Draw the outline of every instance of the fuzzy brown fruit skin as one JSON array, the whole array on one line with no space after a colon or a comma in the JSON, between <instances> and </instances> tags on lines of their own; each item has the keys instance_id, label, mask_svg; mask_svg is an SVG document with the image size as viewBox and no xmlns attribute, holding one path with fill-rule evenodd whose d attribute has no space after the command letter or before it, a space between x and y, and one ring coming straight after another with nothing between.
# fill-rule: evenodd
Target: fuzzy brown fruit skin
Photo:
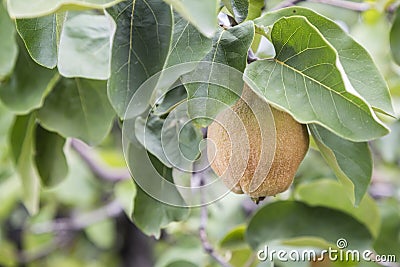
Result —
<instances>
[{"instance_id":1,"label":"fuzzy brown fruit skin","mask_svg":"<svg viewBox=\"0 0 400 267\"><path fill-rule=\"evenodd\" d=\"M233 181L239 181L231 190L236 193L244 193L255 199L261 199L266 196L273 196L287 190L293 181L294 177L301 162L304 158L309 146L309 138L307 127L297 122L287 113L276 109L270 106L275 123L275 140L270 140L274 137L267 138L264 145L267 149L275 149L275 154L268 160L272 160L272 165L264 158L265 162L259 162L262 154L262 146L261 130L252 109L246 104L251 102L250 106L265 105L269 105L260 98L246 85L243 90L242 97L232 108L244 125L249 142L249 156L246 168L242 176ZM228 179L236 179L223 174L227 171L231 155L232 142L243 142L240 140L231 140L230 136L224 128L224 124L229 123L233 120L233 113L225 112L221 112L213 123L208 127L208 138L215 143L215 150L208 149L208 153L212 168L218 176L221 176L224 182L228 187L232 187L232 180ZM262 166L271 166L267 176L263 179L261 184L254 190L250 190L250 186L256 169L259 163ZM210 158L214 150L215 158Z\"/></svg>"}]
</instances>

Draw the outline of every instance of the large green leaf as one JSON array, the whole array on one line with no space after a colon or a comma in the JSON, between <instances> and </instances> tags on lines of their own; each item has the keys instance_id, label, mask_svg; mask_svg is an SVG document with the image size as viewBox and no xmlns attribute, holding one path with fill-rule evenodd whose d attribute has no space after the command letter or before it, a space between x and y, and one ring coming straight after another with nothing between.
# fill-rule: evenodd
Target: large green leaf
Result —
<instances>
[{"instance_id":1,"label":"large green leaf","mask_svg":"<svg viewBox=\"0 0 400 267\"><path fill-rule=\"evenodd\" d=\"M0 98L7 107L16 113L21 114L25 114L41 106L45 97L53 87L59 77L59 76L55 70L50 70L35 63L26 51L21 43L19 51L20 50L15 69L11 77L6 81L0 85Z\"/></svg>"},{"instance_id":2,"label":"large green leaf","mask_svg":"<svg viewBox=\"0 0 400 267\"><path fill-rule=\"evenodd\" d=\"M16 62L18 53L18 47L15 38L15 28L14 24L10 18L4 5L1 1L0 4L0 41L1 39L0 46L0 85L2 80L8 76L12 71Z\"/></svg>"},{"instance_id":3,"label":"large green leaf","mask_svg":"<svg viewBox=\"0 0 400 267\"><path fill-rule=\"evenodd\" d=\"M61 182L68 174L68 167L66 159L63 150L65 143L65 139L57 134L46 130L39 126L38 126L36 130L35 143L35 161L39 175L43 185L48 186L54 186Z\"/></svg>"},{"instance_id":4,"label":"large green leaf","mask_svg":"<svg viewBox=\"0 0 400 267\"><path fill-rule=\"evenodd\" d=\"M92 9L101 9L109 7L123 0L54 0L50 1L46 0L29 1L21 0L8 0L7 3L8 9L11 16L17 18L31 18L43 16L48 15L57 11L73 10Z\"/></svg>"},{"instance_id":5,"label":"large green leaf","mask_svg":"<svg viewBox=\"0 0 400 267\"><path fill-rule=\"evenodd\" d=\"M270 242L301 237L315 237L323 239L331 244L335 244L338 239L343 238L347 240L349 249L364 249L369 248L372 243L372 237L367 228L361 223L349 215L333 209L321 207L312 207L300 202L290 201L279 201L264 206L252 217L247 228L246 237L247 241L253 249L266 245Z\"/></svg>"},{"instance_id":6,"label":"large green leaf","mask_svg":"<svg viewBox=\"0 0 400 267\"><path fill-rule=\"evenodd\" d=\"M54 68L57 64L57 47L59 39L59 29L57 25L57 17L60 15L54 14L38 18L26 19L20 19L16 20L17 29L20 35L23 40L28 51L33 60L39 64L50 69Z\"/></svg>"},{"instance_id":7,"label":"large green leaf","mask_svg":"<svg viewBox=\"0 0 400 267\"><path fill-rule=\"evenodd\" d=\"M110 18L104 15L100 15L91 13L80 13L68 12L63 28L60 40L58 59L58 71L65 77L81 77L91 79L98 79L103 80L108 79L110 72L110 51L111 43L110 39L114 32Z\"/></svg>"},{"instance_id":8,"label":"large green leaf","mask_svg":"<svg viewBox=\"0 0 400 267\"><path fill-rule=\"evenodd\" d=\"M244 71L247 61L247 57L248 51L250 47L254 37L254 23L249 21L231 28L225 29L219 29L218 33L214 36L213 41L213 45L211 51L205 56L204 61L216 62L217 63L225 64L240 71Z\"/></svg>"},{"instance_id":9,"label":"large green leaf","mask_svg":"<svg viewBox=\"0 0 400 267\"><path fill-rule=\"evenodd\" d=\"M162 70L170 47L173 21L171 8L161 0L152 0L150 1L140 0L134 1L124 1L107 10L115 21L117 26L113 42L111 64L111 74L108 84L108 94L114 108L119 116L123 117L129 102L139 86L151 76Z\"/></svg>"},{"instance_id":10,"label":"large green leaf","mask_svg":"<svg viewBox=\"0 0 400 267\"><path fill-rule=\"evenodd\" d=\"M166 66L167 67L182 63L198 61L204 58L204 56L208 53L212 46L212 40L207 38L200 33L192 24L180 16L176 12L174 15L174 28L171 49L168 58Z\"/></svg>"},{"instance_id":11,"label":"large green leaf","mask_svg":"<svg viewBox=\"0 0 400 267\"><path fill-rule=\"evenodd\" d=\"M277 107L289 113L298 121L302 123L317 123L346 139L354 141L365 141L380 137L388 133L388 130L375 116L369 105L360 98L346 91L346 87L342 74L337 65L337 53L320 33L305 17L295 16L279 19L274 25L271 31L271 39L276 51L275 59L259 60L249 65L246 69L244 79L255 92Z\"/></svg>"},{"instance_id":12,"label":"large green leaf","mask_svg":"<svg viewBox=\"0 0 400 267\"><path fill-rule=\"evenodd\" d=\"M323 37L336 49L339 60L353 88L368 102L376 109L393 115L394 112L388 87L385 81L376 66L368 52L339 26L331 20L312 11L306 8L296 7L291 7L268 13L255 21L256 24L266 26L271 25L276 21L282 17L299 16L305 16L311 24L316 27Z\"/></svg>"},{"instance_id":13,"label":"large green leaf","mask_svg":"<svg viewBox=\"0 0 400 267\"><path fill-rule=\"evenodd\" d=\"M81 139L90 144L97 144L101 142L108 133L111 127L115 114L107 99L106 90L106 82L102 81L74 78L76 79L72 79L62 78L56 85L51 94L47 97L43 106L38 112L38 118L42 126L50 131L54 131L65 137L75 137Z\"/></svg>"},{"instance_id":14,"label":"large green leaf","mask_svg":"<svg viewBox=\"0 0 400 267\"><path fill-rule=\"evenodd\" d=\"M165 227L171 222L184 220L189 215L189 208L174 207L157 200L145 193L141 187L137 185L137 194L135 199L133 215L133 219L135 223L145 234L153 236L158 239L161 233L161 229ZM154 157L150 155L150 157L157 171L166 179L171 182L172 180L172 169L168 168Z\"/></svg>"},{"instance_id":15,"label":"large green leaf","mask_svg":"<svg viewBox=\"0 0 400 267\"><path fill-rule=\"evenodd\" d=\"M380 227L380 214L377 205L373 199L368 194L363 198L358 207L354 207L353 203L349 199L344 189L344 186L334 180L328 179L321 179L310 183L301 184L296 188L295 195L296 199L312 206L322 206L342 211L352 216L364 224L369 230L374 237L377 237Z\"/></svg>"},{"instance_id":16,"label":"large green leaf","mask_svg":"<svg viewBox=\"0 0 400 267\"><path fill-rule=\"evenodd\" d=\"M249 21L228 29L219 29L213 40L213 46L210 52L205 56L203 60L211 63L205 72L198 70L194 73L199 76L202 83L194 84L186 84L189 98L191 100L188 104L191 117L198 116L214 117L223 108L227 108L222 103L229 105L233 104L239 97L243 86L242 73L246 67L248 51L254 38L254 26L253 22ZM216 80L221 83L232 84L232 87L227 88L213 83ZM206 126L210 121L201 122L202 126Z\"/></svg>"},{"instance_id":17,"label":"large green leaf","mask_svg":"<svg viewBox=\"0 0 400 267\"><path fill-rule=\"evenodd\" d=\"M390 31L390 45L393 58L398 65L400 65L400 8L398 8Z\"/></svg>"},{"instance_id":18,"label":"large green leaf","mask_svg":"<svg viewBox=\"0 0 400 267\"><path fill-rule=\"evenodd\" d=\"M204 35L209 38L213 36L216 31L218 24L217 20L218 8L218 0L204 0L200 1L196 0L163 0L169 4L183 17L187 20L193 25Z\"/></svg>"},{"instance_id":19,"label":"large green leaf","mask_svg":"<svg viewBox=\"0 0 400 267\"><path fill-rule=\"evenodd\" d=\"M350 191L350 198L354 204L358 205L366 193L371 180L373 164L372 161L372 156L367 142L353 142L343 139L320 126L313 124L309 126L312 135L321 153L326 161L330 166L334 170L335 174L342 183Z\"/></svg>"},{"instance_id":20,"label":"large green leaf","mask_svg":"<svg viewBox=\"0 0 400 267\"><path fill-rule=\"evenodd\" d=\"M18 173L22 182L23 192L23 196L22 196L24 204L30 214L35 214L38 212L39 204L40 181L34 162L34 138L36 125L35 121L36 119L34 115L26 115L17 117L12 128L10 135L10 141L14 162Z\"/></svg>"}]
</instances>

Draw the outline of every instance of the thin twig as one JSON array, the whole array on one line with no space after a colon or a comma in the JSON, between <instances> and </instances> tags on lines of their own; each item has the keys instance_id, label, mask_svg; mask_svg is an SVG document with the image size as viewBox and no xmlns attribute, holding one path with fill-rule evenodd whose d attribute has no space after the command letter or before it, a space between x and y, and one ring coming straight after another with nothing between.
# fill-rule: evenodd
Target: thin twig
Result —
<instances>
[{"instance_id":1,"label":"thin twig","mask_svg":"<svg viewBox=\"0 0 400 267\"><path fill-rule=\"evenodd\" d=\"M272 8L271 7L271 11L272 11L295 5L300 2L304 1L306 0L287 0L285 1L284 1L277 5Z\"/></svg>"},{"instance_id":2,"label":"thin twig","mask_svg":"<svg viewBox=\"0 0 400 267\"><path fill-rule=\"evenodd\" d=\"M30 263L44 258L52 253L56 250L67 246L73 238L71 232L80 230L109 218L113 218L124 212L118 201L115 200L100 208L90 212L81 214L68 218L54 219L56 220L34 224L27 228L32 234L38 234L55 233L55 239L44 245L38 249L30 251L23 251L18 254L18 262L23 263Z\"/></svg>"},{"instance_id":3,"label":"thin twig","mask_svg":"<svg viewBox=\"0 0 400 267\"><path fill-rule=\"evenodd\" d=\"M287 0L272 8L271 10L276 10L287 7L296 5L298 3L307 1L308 2L325 4L355 11L362 12L370 9L371 5L367 3L363 2L359 3L360 2L354 2L343 0Z\"/></svg>"},{"instance_id":4,"label":"thin twig","mask_svg":"<svg viewBox=\"0 0 400 267\"><path fill-rule=\"evenodd\" d=\"M208 254L217 262L222 266L225 267L231 267L231 266L223 257L218 254L210 243L209 243L206 231L207 220L208 214L207 206L205 205L201 207L201 214L200 223L199 234L203 249Z\"/></svg>"},{"instance_id":5,"label":"thin twig","mask_svg":"<svg viewBox=\"0 0 400 267\"><path fill-rule=\"evenodd\" d=\"M102 221L109 218L113 218L117 216L123 212L122 208L118 201L115 200L98 209L91 211L87 213L80 214L70 218L63 218L41 223L35 224L29 227L30 231L35 234L42 234L55 232L76 231L83 229L98 222Z\"/></svg>"},{"instance_id":6,"label":"thin twig","mask_svg":"<svg viewBox=\"0 0 400 267\"><path fill-rule=\"evenodd\" d=\"M80 156L86 163L93 173L100 178L107 181L116 182L123 180L126 180L130 178L130 174L127 168L114 168L106 167L104 162L101 161L95 154L90 147L81 141L77 139L71 139L71 146Z\"/></svg>"},{"instance_id":7,"label":"thin twig","mask_svg":"<svg viewBox=\"0 0 400 267\"><path fill-rule=\"evenodd\" d=\"M206 253L208 254L217 262L223 267L231 267L231 266L222 256L218 254L210 243L208 239L207 232L206 227L207 229L208 212L207 205L203 204L204 202L204 192L202 188L200 188L200 192L203 206L201 208L200 222L199 233L200 240L203 248ZM199 175L200 177L200 184L201 186L205 184L205 177L201 174L203 173L196 173L193 175Z\"/></svg>"},{"instance_id":8,"label":"thin twig","mask_svg":"<svg viewBox=\"0 0 400 267\"><path fill-rule=\"evenodd\" d=\"M361 12L371 9L371 5L369 3L363 2L354 2L342 0L308 0L308 2L318 3L325 4L333 6L339 7L350 10Z\"/></svg>"}]
</instances>

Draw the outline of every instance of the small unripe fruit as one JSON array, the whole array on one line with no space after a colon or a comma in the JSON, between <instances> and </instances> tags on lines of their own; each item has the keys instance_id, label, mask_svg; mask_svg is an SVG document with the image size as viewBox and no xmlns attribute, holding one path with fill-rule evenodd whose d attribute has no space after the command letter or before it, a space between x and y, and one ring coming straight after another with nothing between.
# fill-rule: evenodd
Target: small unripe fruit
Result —
<instances>
[{"instance_id":1,"label":"small unripe fruit","mask_svg":"<svg viewBox=\"0 0 400 267\"><path fill-rule=\"evenodd\" d=\"M208 138L215 144L208 147L208 155L211 166L217 175L221 177L226 185L235 193L244 193L256 200L262 199L267 196L273 196L287 190L293 181L294 177L301 162L304 158L309 146L309 136L306 126L297 122L287 113L272 107L253 92L246 84L243 90L242 97L231 109L231 111L226 110L218 114L215 121L208 127ZM275 129L275 134L268 133L263 139L262 132L269 127L260 127L260 120L264 118L256 114L261 107L272 111L273 121ZM242 153L248 155L248 160L244 155L243 160L246 165L244 172L228 170L228 166L234 169L241 164L229 164L233 153ZM248 142L234 139L239 135L234 131L242 131L245 129ZM240 151L232 151L233 142L246 143L249 147L242 147ZM262 171L256 171L257 168L264 168L264 173L262 177L257 178L256 188L253 181ZM244 127L232 127L233 122L239 118ZM228 134L226 129L230 129Z\"/></svg>"}]
</instances>

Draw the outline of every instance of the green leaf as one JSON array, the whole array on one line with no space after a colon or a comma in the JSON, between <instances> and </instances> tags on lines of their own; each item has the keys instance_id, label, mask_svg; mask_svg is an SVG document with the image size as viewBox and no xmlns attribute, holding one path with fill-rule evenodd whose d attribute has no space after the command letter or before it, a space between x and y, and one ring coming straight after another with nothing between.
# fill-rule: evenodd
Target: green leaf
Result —
<instances>
[{"instance_id":1,"label":"green leaf","mask_svg":"<svg viewBox=\"0 0 400 267\"><path fill-rule=\"evenodd\" d=\"M268 244L272 241L290 239L300 237L319 237L334 245L339 238L344 238L347 240L349 249L362 249L369 248L372 243L372 237L367 228L352 217L342 212L328 208L320 207L312 207L300 202L288 201L279 201L263 206L251 219L247 228L246 237L247 241L253 249L255 249Z\"/></svg>"},{"instance_id":2,"label":"green leaf","mask_svg":"<svg viewBox=\"0 0 400 267\"><path fill-rule=\"evenodd\" d=\"M35 63L23 47L23 45L20 45L20 50L15 69L11 77L6 81L0 85L0 98L7 107L14 112L20 114L26 114L32 110L42 106L44 97L46 96L53 87L59 77L59 76L55 70L50 70Z\"/></svg>"},{"instance_id":3,"label":"green leaf","mask_svg":"<svg viewBox=\"0 0 400 267\"><path fill-rule=\"evenodd\" d=\"M48 199L69 206L78 206L83 210L93 209L93 204L100 199L102 193L98 186L99 184L98 179L89 168L87 164L82 159L73 149L66 149L65 152L69 168L68 174L65 180L56 187L50 188L41 194L46 193Z\"/></svg>"},{"instance_id":4,"label":"green leaf","mask_svg":"<svg viewBox=\"0 0 400 267\"><path fill-rule=\"evenodd\" d=\"M240 225L238 226L227 233L220 242L219 246L224 249L226 249L233 250L246 248L248 246L246 242L245 243L245 238L246 226L244 225Z\"/></svg>"},{"instance_id":5,"label":"green leaf","mask_svg":"<svg viewBox=\"0 0 400 267\"><path fill-rule=\"evenodd\" d=\"M0 264L4 265L5 266L13 266L17 265L17 249L15 248L15 244L11 241L5 240L1 240L1 237L0 240Z\"/></svg>"},{"instance_id":6,"label":"green leaf","mask_svg":"<svg viewBox=\"0 0 400 267\"><path fill-rule=\"evenodd\" d=\"M50 131L54 131L65 137L73 137L81 139L90 144L97 144L101 142L108 133L112 125L113 119L115 115L108 101L106 93L106 83L102 81L74 78L76 79L72 79L62 78L56 85L54 89L46 99L44 105L38 112L38 118L42 126Z\"/></svg>"},{"instance_id":7,"label":"green leaf","mask_svg":"<svg viewBox=\"0 0 400 267\"><path fill-rule=\"evenodd\" d=\"M10 15L15 18L31 18L44 16L59 11L73 10L96 9L102 10L103 9L114 5L123 0L54 0L50 1L46 0L33 1L17 0L8 0L7 4Z\"/></svg>"},{"instance_id":8,"label":"green leaf","mask_svg":"<svg viewBox=\"0 0 400 267\"><path fill-rule=\"evenodd\" d=\"M214 36L212 50L205 56L204 61L216 62L217 63L225 64L236 69L240 71L244 71L247 61L247 57L248 51L250 47L254 37L254 23L250 21L227 29L219 29L218 33Z\"/></svg>"},{"instance_id":9,"label":"green leaf","mask_svg":"<svg viewBox=\"0 0 400 267\"><path fill-rule=\"evenodd\" d=\"M331 20L312 11L306 8L296 7L292 7L269 13L255 21L256 24L266 26L271 25L276 21L282 17L299 16L304 16L336 50L338 58L352 86L372 107L378 111L393 115L394 112L388 87L385 81L368 52L339 26Z\"/></svg>"},{"instance_id":10,"label":"green leaf","mask_svg":"<svg viewBox=\"0 0 400 267\"><path fill-rule=\"evenodd\" d=\"M14 120L14 116L12 112L11 112L5 107L3 103L0 102L0 165L4 161L8 161L9 157L8 152L8 137L9 131L12 125ZM0 177L2 177L2 175L3 171L0 171Z\"/></svg>"},{"instance_id":11,"label":"green leaf","mask_svg":"<svg viewBox=\"0 0 400 267\"><path fill-rule=\"evenodd\" d=\"M391 52L394 60L399 66L400 64L400 10L398 7L390 32L390 42Z\"/></svg>"},{"instance_id":12,"label":"green leaf","mask_svg":"<svg viewBox=\"0 0 400 267\"><path fill-rule=\"evenodd\" d=\"M245 266L252 267L269 267L273 266L269 264L270 262L264 263L266 262L260 263L256 257L256 253L248 247L245 248L239 249L231 251L229 251L229 254L231 254L229 262L230 265L234 267L241 267Z\"/></svg>"},{"instance_id":13,"label":"green leaf","mask_svg":"<svg viewBox=\"0 0 400 267\"><path fill-rule=\"evenodd\" d=\"M363 198L358 207L354 207L354 206L347 196L343 185L333 180L322 179L313 182L299 185L296 189L295 193L296 199L305 203L311 206L322 206L342 211L352 216L366 226L374 237L377 237L380 227L380 216L378 207L373 199L368 194Z\"/></svg>"},{"instance_id":14,"label":"green leaf","mask_svg":"<svg viewBox=\"0 0 400 267\"><path fill-rule=\"evenodd\" d=\"M6 179L2 179L0 183L0 203L3 203L0 207L0 220L4 221L4 220L8 218L12 212L20 202L22 193L21 187L21 182L15 174ZM0 236L0 243L2 243L1 240L1 233ZM0 250L1 252L1 247Z\"/></svg>"},{"instance_id":15,"label":"green leaf","mask_svg":"<svg viewBox=\"0 0 400 267\"><path fill-rule=\"evenodd\" d=\"M187 235L179 237L176 241L181 244L178 246L170 246L164 250L155 263L153 267L165 267L171 264L183 262L187 261L197 266L199 262L203 262L206 261L204 253L198 253L202 249L200 244L196 235Z\"/></svg>"},{"instance_id":16,"label":"green leaf","mask_svg":"<svg viewBox=\"0 0 400 267\"><path fill-rule=\"evenodd\" d=\"M111 219L104 220L95 224L91 225L88 227L84 229L89 239L99 248L104 250L108 250L113 248L116 240L116 234L117 234L115 222L110 218Z\"/></svg>"},{"instance_id":17,"label":"green leaf","mask_svg":"<svg viewBox=\"0 0 400 267\"><path fill-rule=\"evenodd\" d=\"M165 266L168 267L195 267L199 266L189 261L183 260L180 260L172 262Z\"/></svg>"},{"instance_id":18,"label":"green leaf","mask_svg":"<svg viewBox=\"0 0 400 267\"><path fill-rule=\"evenodd\" d=\"M171 41L173 20L171 8L161 0L154 0L149 2L142 0L125 1L118 4L107 10L115 21L117 26L114 38L111 57L111 74L108 84L108 94L112 104L118 115L122 118L124 115L129 102L139 86L151 76L162 70L168 53Z\"/></svg>"},{"instance_id":19,"label":"green leaf","mask_svg":"<svg viewBox=\"0 0 400 267\"><path fill-rule=\"evenodd\" d=\"M194 127L185 114L186 110L179 109L170 113L168 117L164 120L154 116L150 117L147 121L144 119L139 117L136 121L135 126L135 131L136 137L143 146L151 153L155 156L166 166L170 168L174 166L184 169L189 168L200 153L199 148L199 144L202 139L202 135L199 130Z\"/></svg>"},{"instance_id":20,"label":"green leaf","mask_svg":"<svg viewBox=\"0 0 400 267\"><path fill-rule=\"evenodd\" d=\"M58 14L53 14L39 18L25 19L20 19L16 20L16 24L17 28L19 34L23 40L28 51L33 60L39 64L45 67L52 69L57 65L57 47L59 39L59 29L57 26L57 21Z\"/></svg>"},{"instance_id":21,"label":"green leaf","mask_svg":"<svg viewBox=\"0 0 400 267\"><path fill-rule=\"evenodd\" d=\"M13 69L17 59L18 51L18 47L17 43L15 39L15 27L13 22L10 18L4 5L1 1L0 4L0 41L1 39L0 46L0 82L10 75Z\"/></svg>"},{"instance_id":22,"label":"green leaf","mask_svg":"<svg viewBox=\"0 0 400 267\"><path fill-rule=\"evenodd\" d=\"M193 25L205 36L209 38L213 37L216 31L218 24L217 18L218 12L218 0L204 0L200 1L196 0L163 0L172 6L179 14Z\"/></svg>"},{"instance_id":23,"label":"green leaf","mask_svg":"<svg viewBox=\"0 0 400 267\"><path fill-rule=\"evenodd\" d=\"M253 20L261 16L262 12L263 9L265 5L265 1L263 0L249 0L249 6L248 11L247 20Z\"/></svg>"},{"instance_id":24,"label":"green leaf","mask_svg":"<svg viewBox=\"0 0 400 267\"><path fill-rule=\"evenodd\" d=\"M180 86L178 87L173 89L167 92L160 103L155 106L153 110L154 115L159 116L165 115L173 110L178 104L183 102L187 98L187 94L186 90L184 86Z\"/></svg>"},{"instance_id":25,"label":"green leaf","mask_svg":"<svg viewBox=\"0 0 400 267\"><path fill-rule=\"evenodd\" d=\"M382 224L380 229L378 238L374 241L374 248L379 255L395 255L398 263L400 256L400 208L397 199L389 199L382 202L379 206L382 219Z\"/></svg>"},{"instance_id":26,"label":"green leaf","mask_svg":"<svg viewBox=\"0 0 400 267\"><path fill-rule=\"evenodd\" d=\"M210 83L186 84L189 97L189 112L191 117L198 116L215 117L225 106L220 104L222 103L229 105L233 104L239 97L243 86L242 75L240 75L245 69L247 62L247 54L254 37L254 26L253 22L249 21L228 29L219 29L213 40L213 46L210 52L204 57L204 61L210 62L209 70L201 74L201 70L195 71L196 75L200 75L202 81L210 81ZM222 81L229 80L237 89L232 87L226 88L212 83L216 78ZM206 126L211 121L207 120L206 122L201 122L202 126ZM218 67L221 63L225 68ZM234 73L232 70L238 70ZM212 101L208 101L211 97Z\"/></svg>"},{"instance_id":27,"label":"green leaf","mask_svg":"<svg viewBox=\"0 0 400 267\"><path fill-rule=\"evenodd\" d=\"M139 141L136 137L135 128L136 117L124 121L123 134L123 145L125 158L132 175L135 179L136 184L141 188L142 192L141 197L149 199L153 198L155 199L151 202L158 203L158 202L180 207L186 207L187 205L182 198L171 178L171 174L172 170L163 164L154 156L148 152L144 146ZM140 205L135 200L135 208ZM151 136L152 139L157 137ZM174 150L178 150L176 146ZM146 196L147 192L150 196ZM145 227L143 220L143 227Z\"/></svg>"},{"instance_id":28,"label":"green leaf","mask_svg":"<svg viewBox=\"0 0 400 267\"><path fill-rule=\"evenodd\" d=\"M356 205L358 205L366 193L371 180L373 164L372 161L372 156L367 142L352 142L339 137L327 130L317 125L313 124L308 127L320 151L325 160L331 167L342 184L349 190L351 190L349 196L352 202Z\"/></svg>"},{"instance_id":29,"label":"green leaf","mask_svg":"<svg viewBox=\"0 0 400 267\"><path fill-rule=\"evenodd\" d=\"M223 5L227 10L230 14L228 14L233 16L234 12L233 11L231 0L221 0L221 2Z\"/></svg>"},{"instance_id":30,"label":"green leaf","mask_svg":"<svg viewBox=\"0 0 400 267\"><path fill-rule=\"evenodd\" d=\"M26 115L17 117L12 128L10 135L10 141L14 162L16 166L16 169L22 182L23 192L23 201L25 206L31 215L37 214L39 206L40 179L34 163L34 144L36 123L35 122L36 119L34 115Z\"/></svg>"},{"instance_id":31,"label":"green leaf","mask_svg":"<svg viewBox=\"0 0 400 267\"><path fill-rule=\"evenodd\" d=\"M63 150L65 143L65 139L57 134L46 130L39 126L36 128L35 145L36 150L35 157L35 161L39 175L44 186L54 186L60 183L67 176L68 172L68 167L66 159Z\"/></svg>"},{"instance_id":32,"label":"green leaf","mask_svg":"<svg viewBox=\"0 0 400 267\"><path fill-rule=\"evenodd\" d=\"M174 26L172 42L171 48L170 52L168 56L166 67L169 67L178 64L188 62L194 62L203 59L210 50L212 46L212 40L207 38L200 33L192 24L180 16L176 12L174 15Z\"/></svg>"},{"instance_id":33,"label":"green leaf","mask_svg":"<svg viewBox=\"0 0 400 267\"><path fill-rule=\"evenodd\" d=\"M231 3L233 14L237 23L241 23L242 22L247 18L249 10L249 0L230 0L231 2Z\"/></svg>"},{"instance_id":34,"label":"green leaf","mask_svg":"<svg viewBox=\"0 0 400 267\"><path fill-rule=\"evenodd\" d=\"M134 208L134 201L136 194L137 190L133 180L129 179L127 180L118 182L115 186L114 191L116 198L124 209L124 211L129 218L132 216Z\"/></svg>"},{"instance_id":35,"label":"green leaf","mask_svg":"<svg viewBox=\"0 0 400 267\"><path fill-rule=\"evenodd\" d=\"M228 10L232 11L233 14L237 23L241 23L246 20L253 20L257 18L261 15L265 2L264 0L227 0L230 1L228 8Z\"/></svg>"},{"instance_id":36,"label":"green leaf","mask_svg":"<svg viewBox=\"0 0 400 267\"><path fill-rule=\"evenodd\" d=\"M133 219L135 223L145 234L153 236L158 239L161 233L161 229L166 227L170 223L174 221L180 221L186 219L189 213L189 209L185 208L171 206L163 203L155 199L144 192L142 188L138 185L137 189L137 193L134 206ZM169 169L154 157L150 155L151 160L158 172L163 174L163 177L169 181L172 181L172 169Z\"/></svg>"},{"instance_id":37,"label":"green leaf","mask_svg":"<svg viewBox=\"0 0 400 267\"><path fill-rule=\"evenodd\" d=\"M306 18L298 16L279 19L274 25L271 32L271 39L276 51L276 57L271 60L259 60L249 65L246 69L244 79L255 92L266 99L270 103L289 113L298 121L302 123L316 123L321 125L345 139L356 141L365 141L378 138L388 133L388 129L376 117L368 104L363 100L347 91L343 77L337 65L337 53L320 33Z\"/></svg>"},{"instance_id":38,"label":"green leaf","mask_svg":"<svg viewBox=\"0 0 400 267\"><path fill-rule=\"evenodd\" d=\"M109 17L102 15L87 13L80 13L68 12L60 39L59 53L58 58L58 71L65 77L81 77L91 79L107 80L110 74L110 60L111 36L115 33Z\"/></svg>"}]
</instances>

